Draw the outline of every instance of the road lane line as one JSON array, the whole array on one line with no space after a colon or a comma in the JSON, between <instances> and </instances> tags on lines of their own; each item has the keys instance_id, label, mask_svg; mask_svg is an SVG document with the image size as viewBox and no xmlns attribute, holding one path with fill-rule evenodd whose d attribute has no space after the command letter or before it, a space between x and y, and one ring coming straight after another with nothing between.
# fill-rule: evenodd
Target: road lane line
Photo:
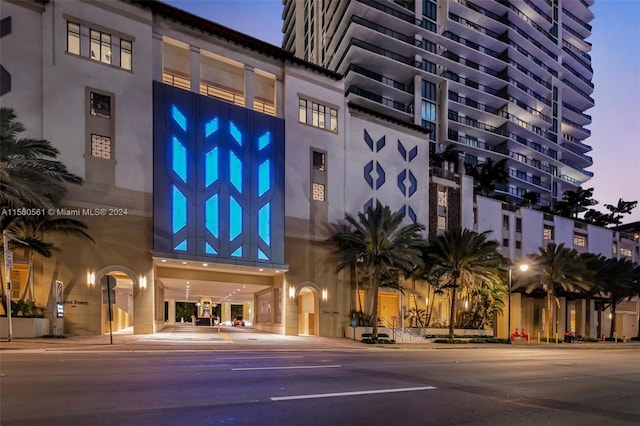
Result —
<instances>
[{"instance_id":1,"label":"road lane line","mask_svg":"<svg viewBox=\"0 0 640 426\"><path fill-rule=\"evenodd\" d=\"M233 342L231 338L225 333L223 332L221 332L219 333L222 338L226 341L229 342Z\"/></svg>"},{"instance_id":2,"label":"road lane line","mask_svg":"<svg viewBox=\"0 0 640 426\"><path fill-rule=\"evenodd\" d=\"M426 386L422 387L402 388L373 390L363 391L345 392L321 394L317 394L297 395L281 397L271 397L271 401L295 400L306 399L321 398L334 397L351 396L373 394L393 393L400 392L405 392L429 390L435 390L436 388L432 386Z\"/></svg>"},{"instance_id":3,"label":"road lane line","mask_svg":"<svg viewBox=\"0 0 640 426\"><path fill-rule=\"evenodd\" d=\"M271 370L294 369L305 369L328 368L341 368L341 365L311 365L309 366L293 366L271 367L258 367L236 368L232 368L232 371L241 371L262 370Z\"/></svg>"}]
</instances>

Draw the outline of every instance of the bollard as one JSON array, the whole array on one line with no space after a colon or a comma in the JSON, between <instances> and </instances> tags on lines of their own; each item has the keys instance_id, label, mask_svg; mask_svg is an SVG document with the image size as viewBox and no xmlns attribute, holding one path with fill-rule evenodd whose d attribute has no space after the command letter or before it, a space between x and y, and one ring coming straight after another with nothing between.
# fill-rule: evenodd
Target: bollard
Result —
<instances>
[{"instance_id":1,"label":"bollard","mask_svg":"<svg viewBox=\"0 0 640 426\"><path fill-rule=\"evenodd\" d=\"M614 342L617 343L617 334L618 333L614 332Z\"/></svg>"},{"instance_id":2,"label":"bollard","mask_svg":"<svg viewBox=\"0 0 640 426\"><path fill-rule=\"evenodd\" d=\"M622 342L625 343L627 342L627 336L625 335L623 335Z\"/></svg>"},{"instance_id":3,"label":"bollard","mask_svg":"<svg viewBox=\"0 0 640 426\"><path fill-rule=\"evenodd\" d=\"M555 342L556 344L559 343L558 337L558 333L556 331L555 336Z\"/></svg>"},{"instance_id":4,"label":"bollard","mask_svg":"<svg viewBox=\"0 0 640 426\"><path fill-rule=\"evenodd\" d=\"M601 342L605 343L603 342L605 342L605 337L603 334L601 337Z\"/></svg>"},{"instance_id":5,"label":"bollard","mask_svg":"<svg viewBox=\"0 0 640 426\"><path fill-rule=\"evenodd\" d=\"M537 343L540 344L541 340L541 334L539 331L537 334Z\"/></svg>"}]
</instances>

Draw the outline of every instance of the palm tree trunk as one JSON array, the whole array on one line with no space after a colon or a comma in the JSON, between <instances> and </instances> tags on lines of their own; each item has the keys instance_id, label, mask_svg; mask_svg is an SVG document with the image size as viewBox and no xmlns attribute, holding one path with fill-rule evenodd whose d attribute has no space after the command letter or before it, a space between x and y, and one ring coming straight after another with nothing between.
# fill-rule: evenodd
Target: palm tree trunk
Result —
<instances>
[{"instance_id":1,"label":"palm tree trunk","mask_svg":"<svg viewBox=\"0 0 640 426\"><path fill-rule=\"evenodd\" d=\"M611 315L610 334L609 338L613 339L614 337L616 322L616 307L614 302L612 299L611 308Z\"/></svg>"},{"instance_id":2,"label":"palm tree trunk","mask_svg":"<svg viewBox=\"0 0 640 426\"><path fill-rule=\"evenodd\" d=\"M547 292L547 323L545 328L545 332L547 340L547 342L549 342L551 337L552 337L553 330L552 319L553 321L552 308L553 305L552 300L552 294L549 292Z\"/></svg>"},{"instance_id":3,"label":"palm tree trunk","mask_svg":"<svg viewBox=\"0 0 640 426\"><path fill-rule=\"evenodd\" d=\"M586 339L591 337L590 333L591 329L591 312L590 307L591 297L588 293L585 297L586 308L585 311L586 316L585 321L585 335Z\"/></svg>"},{"instance_id":4,"label":"palm tree trunk","mask_svg":"<svg viewBox=\"0 0 640 426\"><path fill-rule=\"evenodd\" d=\"M451 296L452 300L451 301L451 305L449 325L449 338L452 339L454 338L454 332L456 312L455 313L456 305L457 282L457 279L454 279Z\"/></svg>"},{"instance_id":5,"label":"palm tree trunk","mask_svg":"<svg viewBox=\"0 0 640 426\"><path fill-rule=\"evenodd\" d=\"M372 335L373 339L377 339L378 333L378 299L379 281L379 277L377 274L377 268L375 268L374 276L372 277L373 285L372 294L373 292L372 313Z\"/></svg>"}]
</instances>

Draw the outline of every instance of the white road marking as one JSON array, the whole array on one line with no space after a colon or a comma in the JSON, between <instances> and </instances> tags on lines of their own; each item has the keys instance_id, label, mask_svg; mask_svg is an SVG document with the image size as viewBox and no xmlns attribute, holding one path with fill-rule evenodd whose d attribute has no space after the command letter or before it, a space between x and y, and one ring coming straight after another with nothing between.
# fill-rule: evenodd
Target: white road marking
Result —
<instances>
[{"instance_id":1,"label":"white road marking","mask_svg":"<svg viewBox=\"0 0 640 426\"><path fill-rule=\"evenodd\" d=\"M274 401L291 400L322 398L332 397L353 396L357 395L378 394L388 393L405 392L429 390L435 390L436 388L432 386L426 386L422 387L402 388L361 391L345 392L320 394L297 395L281 397L271 397L270 399Z\"/></svg>"},{"instance_id":2,"label":"white road marking","mask_svg":"<svg viewBox=\"0 0 640 426\"><path fill-rule=\"evenodd\" d=\"M248 356L242 357L238 356L240 357L219 357L215 359L222 360L242 360L244 359L249 360L270 359L285 359L304 358L304 356L253 356L255 357Z\"/></svg>"},{"instance_id":3,"label":"white road marking","mask_svg":"<svg viewBox=\"0 0 640 426\"><path fill-rule=\"evenodd\" d=\"M232 368L232 371L240 371L261 370L271 370L294 369L304 369L327 368L341 368L341 365L311 365L309 366L294 366L272 367L258 367L236 368Z\"/></svg>"}]
</instances>

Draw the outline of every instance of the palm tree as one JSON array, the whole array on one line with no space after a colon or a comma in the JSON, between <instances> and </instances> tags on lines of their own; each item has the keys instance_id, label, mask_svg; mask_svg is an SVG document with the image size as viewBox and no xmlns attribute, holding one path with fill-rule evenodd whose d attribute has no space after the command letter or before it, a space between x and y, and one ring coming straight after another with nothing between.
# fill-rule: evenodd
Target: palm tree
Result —
<instances>
[{"instance_id":1,"label":"palm tree","mask_svg":"<svg viewBox=\"0 0 640 426\"><path fill-rule=\"evenodd\" d=\"M625 201L620 197L616 205L606 204L603 206L612 213L610 213L611 219L611 224L616 225L620 225L622 222L622 214L630 214L637 205L639 201Z\"/></svg>"},{"instance_id":2,"label":"palm tree","mask_svg":"<svg viewBox=\"0 0 640 426\"><path fill-rule=\"evenodd\" d=\"M570 292L579 290L589 291L592 287L587 266L589 257L581 254L574 249L570 249L561 244L551 243L539 249L539 254L530 254L529 258L532 264L531 273L524 277L522 282L528 294L537 288L541 288L547 293L546 332L550 331L552 319L552 307L554 300L556 305L560 305L556 295L559 289Z\"/></svg>"},{"instance_id":3,"label":"palm tree","mask_svg":"<svg viewBox=\"0 0 640 426\"><path fill-rule=\"evenodd\" d=\"M82 184L81 178L69 172L64 164L56 159L60 152L48 141L18 137L26 129L22 123L15 121L16 117L13 109L2 107L0 111L0 207L8 208L31 207L53 207L59 202L66 192L63 183Z\"/></svg>"},{"instance_id":4,"label":"palm tree","mask_svg":"<svg viewBox=\"0 0 640 426\"><path fill-rule=\"evenodd\" d=\"M506 159L499 160L495 164L491 158L487 158L484 163L479 164L475 166L468 165L466 174L474 178L476 190L482 195L487 196L491 195L495 190L497 184L504 184L508 182L508 173L506 167Z\"/></svg>"},{"instance_id":5,"label":"palm tree","mask_svg":"<svg viewBox=\"0 0 640 426\"><path fill-rule=\"evenodd\" d=\"M623 259L611 258L604 262L602 273L603 279L601 283L603 292L607 293L609 306L611 310L612 318L611 316L610 338L614 337L616 321L616 307L622 300L633 297L636 293L634 287L634 263L629 259Z\"/></svg>"},{"instance_id":6,"label":"palm tree","mask_svg":"<svg viewBox=\"0 0 640 426\"><path fill-rule=\"evenodd\" d=\"M451 289L451 300L449 330L449 337L453 339L456 314L456 294L460 286L469 286L476 279L492 283L500 282L500 266L504 264L505 260L498 250L499 242L486 239L490 231L478 233L468 229L457 228L446 231L444 234L430 238L429 256L434 263L435 270L442 272L448 281L447 287Z\"/></svg>"},{"instance_id":7,"label":"palm tree","mask_svg":"<svg viewBox=\"0 0 640 426\"><path fill-rule=\"evenodd\" d=\"M580 212L591 206L598 204L598 202L592 198L594 189L593 188L585 189L579 187L574 191L564 191L562 201L556 202L556 212L562 216L572 218L576 218Z\"/></svg>"},{"instance_id":8,"label":"palm tree","mask_svg":"<svg viewBox=\"0 0 640 426\"><path fill-rule=\"evenodd\" d=\"M33 283L33 260L34 254L38 254L44 257L51 257L55 251L60 250L54 244L45 241L47 235L52 234L61 234L74 236L86 239L93 243L94 241L91 236L87 233L87 226L82 222L77 220L66 218L56 218L45 215L24 216L13 217L2 224L7 229L9 233L25 243L26 245L18 244L15 248L23 248L27 254L29 265L28 285L20 296L20 300L25 299L28 288L32 301L34 296Z\"/></svg>"},{"instance_id":9,"label":"palm tree","mask_svg":"<svg viewBox=\"0 0 640 426\"><path fill-rule=\"evenodd\" d=\"M384 275L391 269L398 269L404 271L412 271L420 261L421 248L426 244L420 233L425 229L423 225L417 223L401 226L403 215L399 213L392 213L389 207L377 203L375 207L369 207L365 213L358 213L357 219L348 213L344 217L353 229L349 231L335 234L328 241L336 246L336 254L339 259L337 267L337 272L363 259L361 263L368 272L373 293L372 314L373 338L377 338L378 291L383 282Z\"/></svg>"}]
</instances>

